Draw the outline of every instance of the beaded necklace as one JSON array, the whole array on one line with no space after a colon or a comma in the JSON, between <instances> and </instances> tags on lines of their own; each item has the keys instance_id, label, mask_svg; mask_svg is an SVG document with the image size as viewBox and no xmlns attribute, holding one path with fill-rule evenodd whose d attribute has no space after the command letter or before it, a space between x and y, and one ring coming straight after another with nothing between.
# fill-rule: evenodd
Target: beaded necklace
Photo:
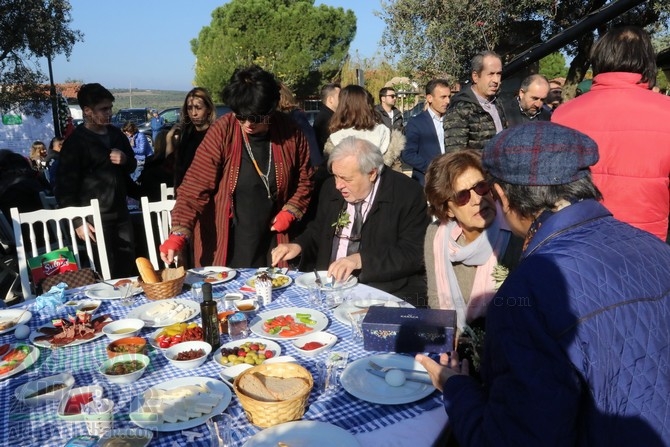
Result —
<instances>
[{"instance_id":1,"label":"beaded necklace","mask_svg":"<svg viewBox=\"0 0 670 447\"><path fill-rule=\"evenodd\" d=\"M251 149L246 133L242 132L244 145L248 154L249 155L254 166L256 171L260 177L266 189L268 195L268 199L272 198L270 189L269 178L271 169L272 159L272 152L271 141L269 144L269 153L267 171L265 174L261 171Z\"/></svg>"}]
</instances>

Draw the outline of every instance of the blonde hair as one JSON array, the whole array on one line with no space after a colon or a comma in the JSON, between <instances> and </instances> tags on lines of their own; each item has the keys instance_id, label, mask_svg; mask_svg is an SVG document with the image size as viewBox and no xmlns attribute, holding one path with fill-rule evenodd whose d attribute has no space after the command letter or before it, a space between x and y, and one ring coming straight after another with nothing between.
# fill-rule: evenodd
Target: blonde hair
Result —
<instances>
[{"instance_id":1,"label":"blonde hair","mask_svg":"<svg viewBox=\"0 0 670 447\"><path fill-rule=\"evenodd\" d=\"M31 144L30 154L29 158L32 160L37 161L41 159L42 157L42 151L46 152L47 148L45 144L41 141L36 141Z\"/></svg>"}]
</instances>

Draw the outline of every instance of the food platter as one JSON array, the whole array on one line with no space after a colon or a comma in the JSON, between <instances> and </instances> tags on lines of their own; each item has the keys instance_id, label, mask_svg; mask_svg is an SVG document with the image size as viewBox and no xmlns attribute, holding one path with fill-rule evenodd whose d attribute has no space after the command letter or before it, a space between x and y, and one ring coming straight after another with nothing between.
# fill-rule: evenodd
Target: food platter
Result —
<instances>
[{"instance_id":1,"label":"food platter","mask_svg":"<svg viewBox=\"0 0 670 447\"><path fill-rule=\"evenodd\" d=\"M20 386L15 389L15 396L17 400L28 405L37 405L51 401L58 401L69 392L75 382L74 377L69 373L62 373L56 375L40 378L26 383ZM42 393L33 397L27 397L41 390L46 390L49 386L53 387L56 384L63 384L62 388L48 392Z\"/></svg>"},{"instance_id":2,"label":"food platter","mask_svg":"<svg viewBox=\"0 0 670 447\"><path fill-rule=\"evenodd\" d=\"M277 343L271 340L263 338L247 338L233 341L225 343L212 354L212 358L220 365L224 367L224 371L232 366L224 363L223 362L221 353L222 349L229 349L234 347L238 347L247 343L263 344L266 346L266 350L270 350L274 353L273 357L281 355L281 346Z\"/></svg>"},{"instance_id":3,"label":"food platter","mask_svg":"<svg viewBox=\"0 0 670 447\"><path fill-rule=\"evenodd\" d=\"M327 271L317 271L322 284L321 290L324 291L343 290L351 288L358 284L358 280L355 276L351 276L347 281L333 283L332 285L328 276ZM305 273L296 278L296 285L303 288L310 288L316 286L316 277L314 273L310 272L311 273Z\"/></svg>"},{"instance_id":4,"label":"food platter","mask_svg":"<svg viewBox=\"0 0 670 447\"><path fill-rule=\"evenodd\" d=\"M6 364L5 359L7 355L17 348L23 346L29 349L27 356L21 361L19 365L4 373L0 373L0 381L13 376L23 371L31 366L39 359L40 354L40 350L25 343L16 343L10 345L8 350L0 358L0 368Z\"/></svg>"},{"instance_id":5,"label":"food platter","mask_svg":"<svg viewBox=\"0 0 670 447\"><path fill-rule=\"evenodd\" d=\"M219 380L208 377L187 377L165 381L148 389L143 393L135 397L130 404L130 411L129 416L131 421L141 428L145 428L153 431L166 432L183 430L195 427L204 423L212 416L222 413L228 406L232 398L232 394L228 386ZM145 413L141 411L142 407L145 402L144 394L152 391L157 393L182 387L196 385L204 386L216 394L222 396L218 403L210 412L189 420L171 423L163 421L161 417L151 413Z\"/></svg>"},{"instance_id":6,"label":"food platter","mask_svg":"<svg viewBox=\"0 0 670 447\"><path fill-rule=\"evenodd\" d=\"M284 444L293 447L308 447L317 445L320 447L339 447L344 446L353 447L360 446L360 444L354 435L340 427L328 423L317 421L308 421L296 421L284 423L270 427L259 432L246 441L243 447L273 447Z\"/></svg>"},{"instance_id":7,"label":"food platter","mask_svg":"<svg viewBox=\"0 0 670 447\"><path fill-rule=\"evenodd\" d=\"M291 308L285 308L277 309L260 313L250 322L250 328L252 332L258 336L274 340L288 340L297 338L307 334L304 333L293 336L281 336L278 334L270 334L262 327L267 320L284 315L289 315L295 318L297 314L309 314L311 319L315 321L314 325L309 326L313 329L309 333L321 331L327 327L329 322L328 317L321 312L310 308L289 307Z\"/></svg>"},{"instance_id":8,"label":"food platter","mask_svg":"<svg viewBox=\"0 0 670 447\"><path fill-rule=\"evenodd\" d=\"M77 339L71 342L64 345L52 346L52 343L46 340L37 340L36 338L47 334L40 332L40 329L45 328L54 328L56 327L52 324L41 326L41 327L31 332L29 339L32 344L36 346L44 348L65 347L72 347L91 342L105 336L105 334L102 330L102 328L100 328L99 332L95 332L91 338L85 339ZM103 322L110 322L113 320L108 317Z\"/></svg>"},{"instance_id":9,"label":"food platter","mask_svg":"<svg viewBox=\"0 0 670 447\"><path fill-rule=\"evenodd\" d=\"M31 311L20 309L2 309L0 312L0 322L4 322L11 321L19 317L17 324L0 331L0 334L8 333L14 330L18 324L23 324L27 322L31 319L32 315Z\"/></svg>"},{"instance_id":10,"label":"food platter","mask_svg":"<svg viewBox=\"0 0 670 447\"><path fill-rule=\"evenodd\" d=\"M392 386L386 383L385 378L375 376L367 372L370 360L382 366L393 366L406 369L425 370L413 357L396 354L380 354L359 359L349 364L344 370L340 378L340 382L344 389L355 397L371 403L392 405L410 403L422 399L436 390L431 384L407 381L403 386Z\"/></svg>"},{"instance_id":11,"label":"food platter","mask_svg":"<svg viewBox=\"0 0 670 447\"><path fill-rule=\"evenodd\" d=\"M279 290L284 289L288 287L292 284L293 280L290 276L284 274L270 273L268 274L273 280L278 279L282 279L282 285L278 286L273 285L272 290ZM255 288L255 281L258 275L254 275L254 276L248 279L245 283L247 287Z\"/></svg>"},{"instance_id":12,"label":"food platter","mask_svg":"<svg viewBox=\"0 0 670 447\"><path fill-rule=\"evenodd\" d=\"M126 318L137 318L144 321L146 327L157 328L168 326L177 323L184 322L196 317L200 314L200 304L194 301L185 299L166 299L148 303L135 308L128 313Z\"/></svg>"},{"instance_id":13,"label":"food platter","mask_svg":"<svg viewBox=\"0 0 670 447\"><path fill-rule=\"evenodd\" d=\"M208 282L214 285L224 283L230 281L235 278L237 274L237 270L231 268L220 266L207 266L205 267L199 267L188 270L184 283L190 285L197 282Z\"/></svg>"},{"instance_id":14,"label":"food platter","mask_svg":"<svg viewBox=\"0 0 670 447\"><path fill-rule=\"evenodd\" d=\"M143 292L142 288L138 286L134 286L135 277L131 278L126 278L134 282L116 287L112 286L117 280L112 280L106 281L106 284L96 284L89 287L85 290L85 295L91 299L106 300L117 300L122 299L127 296L131 296L139 294Z\"/></svg>"}]
</instances>

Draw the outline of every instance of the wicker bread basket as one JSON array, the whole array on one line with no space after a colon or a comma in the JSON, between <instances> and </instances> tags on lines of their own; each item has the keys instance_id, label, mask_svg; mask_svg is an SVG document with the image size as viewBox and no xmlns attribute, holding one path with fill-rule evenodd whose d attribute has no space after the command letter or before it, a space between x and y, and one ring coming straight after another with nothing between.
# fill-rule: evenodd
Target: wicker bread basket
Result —
<instances>
[{"instance_id":1,"label":"wicker bread basket","mask_svg":"<svg viewBox=\"0 0 670 447\"><path fill-rule=\"evenodd\" d=\"M185 274L181 276L170 280L166 280L158 283L145 283L138 277L138 281L148 299L153 300L159 300L172 298L181 293L183 285L186 276ZM163 277L163 271L159 271L159 276Z\"/></svg>"},{"instance_id":2,"label":"wicker bread basket","mask_svg":"<svg viewBox=\"0 0 670 447\"><path fill-rule=\"evenodd\" d=\"M246 370L237 376L234 382L234 390L242 406L249 421L254 425L264 428L291 421L300 419L305 412L309 396L313 386L313 378L309 371L300 365L293 363L273 363L259 365ZM308 388L300 394L290 399L276 402L259 401L248 396L239 388L239 381L246 374L260 373L264 375L282 378L304 378L307 382Z\"/></svg>"}]
</instances>

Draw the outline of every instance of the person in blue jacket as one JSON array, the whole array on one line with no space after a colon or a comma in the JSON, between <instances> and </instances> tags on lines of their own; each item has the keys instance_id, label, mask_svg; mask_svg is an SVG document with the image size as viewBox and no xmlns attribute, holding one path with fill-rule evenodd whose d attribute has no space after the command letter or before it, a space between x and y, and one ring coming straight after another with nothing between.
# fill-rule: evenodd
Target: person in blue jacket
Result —
<instances>
[{"instance_id":1,"label":"person in blue jacket","mask_svg":"<svg viewBox=\"0 0 670 447\"><path fill-rule=\"evenodd\" d=\"M165 123L164 118L158 115L157 111L154 108L151 112L152 116L150 120L150 127L152 131L152 141L155 142L158 134L164 125Z\"/></svg>"},{"instance_id":2,"label":"person in blue jacket","mask_svg":"<svg viewBox=\"0 0 670 447\"><path fill-rule=\"evenodd\" d=\"M441 389L452 432L460 446L670 446L670 265L670 247L651 234L617 220L598 202L602 196L591 180L590 167L599 159L597 144L585 134L553 123L539 122L515 126L495 136L483 149L483 164L512 231L526 240L520 264L507 278L489 305L481 370L482 384L467 375L469 368L467 361L460 363L456 353L440 354L439 364L421 353L415 357L429 372L436 387Z\"/></svg>"}]
</instances>

